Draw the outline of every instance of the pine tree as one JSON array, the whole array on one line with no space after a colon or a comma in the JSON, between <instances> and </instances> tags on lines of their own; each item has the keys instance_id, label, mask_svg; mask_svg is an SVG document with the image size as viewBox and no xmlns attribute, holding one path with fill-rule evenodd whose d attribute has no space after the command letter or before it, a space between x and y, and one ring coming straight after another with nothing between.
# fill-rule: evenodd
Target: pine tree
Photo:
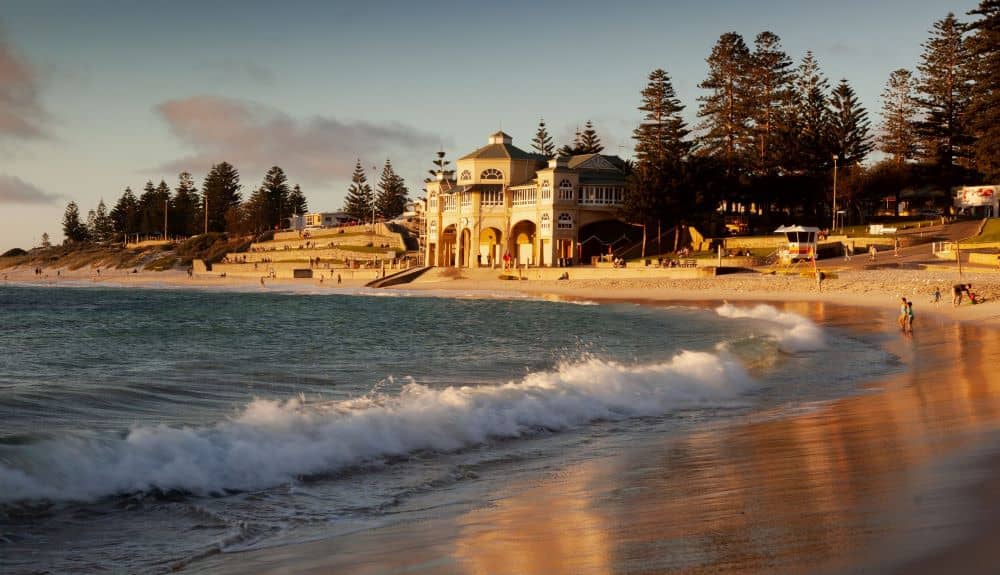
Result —
<instances>
[{"instance_id":1,"label":"pine tree","mask_svg":"<svg viewBox=\"0 0 1000 575\"><path fill-rule=\"evenodd\" d=\"M152 181L148 180L143 188L143 192L139 197L139 227L136 231L143 235L151 235L157 228L157 222L162 222L162 206L157 206L156 188Z\"/></svg>"},{"instance_id":2,"label":"pine tree","mask_svg":"<svg viewBox=\"0 0 1000 575\"><path fill-rule=\"evenodd\" d=\"M238 170L225 161L213 166L206 176L202 186L203 206L207 203L208 219L208 231L222 232L226 230L227 220L227 213L239 207L241 200L241 186Z\"/></svg>"},{"instance_id":3,"label":"pine tree","mask_svg":"<svg viewBox=\"0 0 1000 575\"><path fill-rule=\"evenodd\" d=\"M87 231L85 226L80 220L80 216L79 209L76 203L71 201L67 206L64 213L63 224L63 231L66 243L79 243L87 240Z\"/></svg>"},{"instance_id":4,"label":"pine tree","mask_svg":"<svg viewBox=\"0 0 1000 575\"><path fill-rule=\"evenodd\" d=\"M266 173L262 185L264 196L264 224L267 229L273 229L280 226L289 213L288 197L290 192L286 175L280 167L274 166Z\"/></svg>"},{"instance_id":5,"label":"pine tree","mask_svg":"<svg viewBox=\"0 0 1000 575\"><path fill-rule=\"evenodd\" d=\"M271 192L263 185L254 191L246 201L241 203L237 211L238 217L233 221L232 215L227 223L227 229L240 234L259 234L272 227L271 222L273 218Z\"/></svg>"},{"instance_id":6,"label":"pine tree","mask_svg":"<svg viewBox=\"0 0 1000 575\"><path fill-rule=\"evenodd\" d=\"M85 224L84 225L86 229L87 234L87 238L92 241L96 239L97 230L96 227L96 213L94 209L88 210L88 212Z\"/></svg>"},{"instance_id":7,"label":"pine tree","mask_svg":"<svg viewBox=\"0 0 1000 575\"><path fill-rule=\"evenodd\" d=\"M533 149L539 154L544 156L548 159L555 158L555 147L550 136L547 131L543 117L539 122L538 128L535 136L532 142Z\"/></svg>"},{"instance_id":8,"label":"pine tree","mask_svg":"<svg viewBox=\"0 0 1000 575\"><path fill-rule=\"evenodd\" d=\"M832 94L830 102L830 132L832 148L842 166L854 165L864 160L873 148L870 133L870 124L867 116L867 112L860 104L853 90L848 83L846 79L842 79Z\"/></svg>"},{"instance_id":9,"label":"pine tree","mask_svg":"<svg viewBox=\"0 0 1000 575\"><path fill-rule=\"evenodd\" d=\"M181 172L178 177L178 182L171 205L171 211L169 221L170 233L185 236L197 235L203 228L202 223L198 219L199 213L200 198L192 176L187 172Z\"/></svg>"},{"instance_id":10,"label":"pine tree","mask_svg":"<svg viewBox=\"0 0 1000 575\"><path fill-rule=\"evenodd\" d=\"M678 165L690 152L693 144L685 139L690 133L682 117L683 106L677 97L668 74L661 68L650 73L648 86L642 91L642 103L638 108L644 113L643 120L633 133L633 137L636 141L635 151L639 164L649 166Z\"/></svg>"},{"instance_id":11,"label":"pine tree","mask_svg":"<svg viewBox=\"0 0 1000 575\"><path fill-rule=\"evenodd\" d=\"M452 178L454 171L449 168L451 162L445 159L446 154L444 150L442 149L436 152L436 157L432 162L434 167L428 170L429 177L424 179L424 183L428 183L435 180L440 172L446 180Z\"/></svg>"},{"instance_id":12,"label":"pine tree","mask_svg":"<svg viewBox=\"0 0 1000 575\"><path fill-rule=\"evenodd\" d=\"M916 111L912 91L913 80L911 72L906 69L898 69L892 72L882 95L883 104L882 121L878 138L879 149L892 157L893 162L901 166L916 156L916 141L913 132Z\"/></svg>"},{"instance_id":13,"label":"pine tree","mask_svg":"<svg viewBox=\"0 0 1000 575\"><path fill-rule=\"evenodd\" d=\"M922 117L917 123L918 147L923 160L936 166L942 183L948 186L952 183L955 164L960 164L971 155L971 142L965 122L966 110L969 104L970 90L967 71L969 52L963 37L967 27L957 20L951 12L945 19L935 22L930 38L923 45L924 50L917 68L920 73L916 88L916 101Z\"/></svg>"},{"instance_id":14,"label":"pine tree","mask_svg":"<svg viewBox=\"0 0 1000 575\"><path fill-rule=\"evenodd\" d=\"M127 236L138 232L139 226L139 208L138 201L134 195L130 187L126 187L124 192L112 210L110 215L114 229L116 234L121 234L123 241L127 241Z\"/></svg>"},{"instance_id":15,"label":"pine tree","mask_svg":"<svg viewBox=\"0 0 1000 575\"><path fill-rule=\"evenodd\" d=\"M969 126L975 138L974 153L976 169L990 182L1000 181L1000 106L1000 0L981 0L978 8L969 13L981 17L970 25L973 35L968 40L970 71L973 83L969 112Z\"/></svg>"},{"instance_id":16,"label":"pine tree","mask_svg":"<svg viewBox=\"0 0 1000 575\"><path fill-rule=\"evenodd\" d=\"M733 31L720 36L707 61L709 66L709 75L698 87L710 91L709 95L698 97L702 103L698 115L703 120L699 127L702 131L701 147L705 155L717 159L724 166L726 178L735 178L746 171L748 157L752 150L751 119L752 94L748 86L750 59L750 53L741 36Z\"/></svg>"},{"instance_id":17,"label":"pine tree","mask_svg":"<svg viewBox=\"0 0 1000 575\"><path fill-rule=\"evenodd\" d=\"M112 220L108 213L107 208L102 197L96 209L93 239L101 243L112 241L114 234L114 228Z\"/></svg>"},{"instance_id":18,"label":"pine tree","mask_svg":"<svg viewBox=\"0 0 1000 575\"><path fill-rule=\"evenodd\" d=\"M357 221L361 222L371 217L373 201L374 201L372 189L368 184L365 172L359 160L357 160L355 169L352 175L352 183L348 189L343 210L349 217Z\"/></svg>"},{"instance_id":19,"label":"pine tree","mask_svg":"<svg viewBox=\"0 0 1000 575\"><path fill-rule=\"evenodd\" d=\"M590 120L587 120L583 131L580 136L580 143L577 154L585 154L600 153L604 148L599 137Z\"/></svg>"},{"instance_id":20,"label":"pine tree","mask_svg":"<svg viewBox=\"0 0 1000 575\"><path fill-rule=\"evenodd\" d=\"M819 69L818 63L811 52L807 52L798 69L795 82L795 97L793 129L796 136L791 139L789 146L793 155L790 163L794 170L800 173L814 175L827 173L832 163L830 144L830 122L827 92L829 88L828 82Z\"/></svg>"},{"instance_id":21,"label":"pine tree","mask_svg":"<svg viewBox=\"0 0 1000 575\"><path fill-rule=\"evenodd\" d=\"M583 146L581 133L578 128L575 133L573 144L566 144L559 149L557 153L559 157L569 157L574 155L583 154L581 150Z\"/></svg>"},{"instance_id":22,"label":"pine tree","mask_svg":"<svg viewBox=\"0 0 1000 575\"><path fill-rule=\"evenodd\" d=\"M748 91L752 100L751 117L753 124L752 136L754 153L753 170L759 175L774 175L789 161L787 141L792 133L791 123L794 115L793 64L781 47L780 37L766 30L756 37L754 51L750 58L749 81Z\"/></svg>"},{"instance_id":23,"label":"pine tree","mask_svg":"<svg viewBox=\"0 0 1000 575\"><path fill-rule=\"evenodd\" d=\"M41 247L44 248L50 248L51 246L50 238L48 234L47 233L43 233L41 239Z\"/></svg>"},{"instance_id":24,"label":"pine tree","mask_svg":"<svg viewBox=\"0 0 1000 575\"><path fill-rule=\"evenodd\" d=\"M406 203L408 199L408 191L402 179L394 172L390 160L387 159L378 184L378 193L375 203L378 216L387 220L395 218L404 212Z\"/></svg>"},{"instance_id":25,"label":"pine tree","mask_svg":"<svg viewBox=\"0 0 1000 575\"><path fill-rule=\"evenodd\" d=\"M288 209L286 213L289 214L302 215L308 212L308 206L307 201L299 185L297 183L293 188L288 197Z\"/></svg>"}]
</instances>

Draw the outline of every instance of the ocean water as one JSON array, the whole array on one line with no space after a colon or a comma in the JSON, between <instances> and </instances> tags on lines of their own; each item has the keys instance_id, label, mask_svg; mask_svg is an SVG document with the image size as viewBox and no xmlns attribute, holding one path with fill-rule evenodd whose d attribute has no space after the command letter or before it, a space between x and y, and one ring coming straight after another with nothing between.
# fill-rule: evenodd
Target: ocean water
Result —
<instances>
[{"instance_id":1,"label":"ocean water","mask_svg":"<svg viewBox=\"0 0 1000 575\"><path fill-rule=\"evenodd\" d=\"M609 305L488 297L480 293L457 299L395 292L303 293L185 291L1 286L0 291L0 573L158 573L183 568L197 573L198 561L210 555L331 537L372 526L447 513L485 500L512 478L548 472L573 462L601 458L631 444L729 422L756 412L777 415L857 391L859 383L899 369L899 363L866 336L816 324L804 317L765 305L677 306Z\"/></svg>"}]
</instances>

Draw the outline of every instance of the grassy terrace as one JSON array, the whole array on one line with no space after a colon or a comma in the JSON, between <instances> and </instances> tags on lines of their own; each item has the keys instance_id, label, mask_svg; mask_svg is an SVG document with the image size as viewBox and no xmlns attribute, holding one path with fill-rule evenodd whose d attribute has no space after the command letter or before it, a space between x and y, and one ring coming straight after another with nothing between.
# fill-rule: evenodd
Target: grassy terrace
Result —
<instances>
[{"instance_id":1,"label":"grassy terrace","mask_svg":"<svg viewBox=\"0 0 1000 575\"><path fill-rule=\"evenodd\" d=\"M994 219L989 219L983 229L982 234L962 241L963 244L1000 243L1000 218L992 218Z\"/></svg>"}]
</instances>

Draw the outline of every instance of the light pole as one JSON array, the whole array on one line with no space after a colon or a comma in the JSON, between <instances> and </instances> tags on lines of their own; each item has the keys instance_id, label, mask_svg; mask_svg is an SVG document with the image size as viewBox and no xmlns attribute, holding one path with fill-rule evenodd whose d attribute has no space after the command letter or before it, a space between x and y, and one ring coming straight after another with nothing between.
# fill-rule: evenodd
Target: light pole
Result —
<instances>
[{"instance_id":1,"label":"light pole","mask_svg":"<svg viewBox=\"0 0 1000 575\"><path fill-rule=\"evenodd\" d=\"M372 232L374 235L375 227L375 184L377 172L377 166L373 166L372 169L373 175L371 187L371 194L372 222Z\"/></svg>"},{"instance_id":2,"label":"light pole","mask_svg":"<svg viewBox=\"0 0 1000 575\"><path fill-rule=\"evenodd\" d=\"M835 153L833 156L834 167L833 188L833 202L832 217L833 221L832 224L831 231L836 231L836 223L837 205L836 201L837 193L837 165L838 157Z\"/></svg>"}]
</instances>

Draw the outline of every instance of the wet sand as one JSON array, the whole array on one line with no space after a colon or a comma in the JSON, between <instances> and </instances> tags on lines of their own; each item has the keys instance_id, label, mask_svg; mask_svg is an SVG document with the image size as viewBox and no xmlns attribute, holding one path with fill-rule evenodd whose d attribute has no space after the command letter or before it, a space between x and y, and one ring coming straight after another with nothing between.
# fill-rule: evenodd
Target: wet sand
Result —
<instances>
[{"instance_id":1,"label":"wet sand","mask_svg":"<svg viewBox=\"0 0 1000 575\"><path fill-rule=\"evenodd\" d=\"M993 367L1000 356L1000 332L972 323L955 322L939 316L924 319L911 338L898 333L891 314L827 304L793 303L786 308L830 326L871 334L909 366L904 373L875 383L858 395L805 407L794 413L761 413L733 425L711 427L675 437L658 437L604 457L513 480L502 490L446 516L379 526L325 540L246 552L221 554L189 566L192 572L219 574L252 573L347 573L554 574L625 573L993 573L1000 560L996 505L1000 491L1000 374Z\"/></svg>"}]
</instances>

